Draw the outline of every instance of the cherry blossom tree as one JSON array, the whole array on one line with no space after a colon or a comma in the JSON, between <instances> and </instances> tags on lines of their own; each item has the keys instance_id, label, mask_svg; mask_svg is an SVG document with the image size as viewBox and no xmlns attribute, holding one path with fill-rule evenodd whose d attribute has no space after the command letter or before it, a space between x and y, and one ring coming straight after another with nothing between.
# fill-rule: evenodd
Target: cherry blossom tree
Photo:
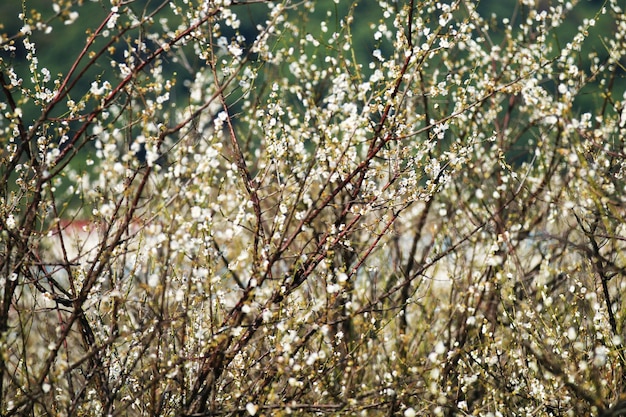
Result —
<instances>
[{"instance_id":1,"label":"cherry blossom tree","mask_svg":"<svg viewBox=\"0 0 626 417\"><path fill-rule=\"evenodd\" d=\"M588 15L589 6L561 0L512 2L506 16L488 11L470 1L254 2L226 0L125 1L75 2L57 0L42 9L23 4L20 30L0 37L1 130L0 271L0 414L5 415L270 415L501 416L622 415L626 409L624 333L625 248L626 18L618 0L605 0ZM84 45L62 59L63 71L54 75L38 47L49 37L63 43L64 32L84 26Z\"/></svg>"}]
</instances>

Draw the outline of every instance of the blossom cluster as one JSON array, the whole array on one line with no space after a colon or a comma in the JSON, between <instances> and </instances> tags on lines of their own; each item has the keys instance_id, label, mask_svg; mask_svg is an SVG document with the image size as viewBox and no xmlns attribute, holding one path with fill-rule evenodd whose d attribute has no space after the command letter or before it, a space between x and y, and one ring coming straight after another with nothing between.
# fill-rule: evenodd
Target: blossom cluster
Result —
<instances>
[{"instance_id":1,"label":"blossom cluster","mask_svg":"<svg viewBox=\"0 0 626 417\"><path fill-rule=\"evenodd\" d=\"M491 13L471 2L437 0L329 2L164 1L140 7L136 2L104 1L92 17L88 3L56 0L50 9L23 11L18 33L0 33L0 112L0 234L0 414L73 415L482 415L616 415L624 404L626 366L622 293L626 286L624 177L626 113L626 20L617 0L608 0L597 8L573 1L518 1L512 14ZM93 25L62 73L54 74L37 45L87 21ZM23 51L26 65L18 65L15 51ZM605 50L589 46L599 37ZM598 31L609 26L614 36Z\"/></svg>"}]
</instances>

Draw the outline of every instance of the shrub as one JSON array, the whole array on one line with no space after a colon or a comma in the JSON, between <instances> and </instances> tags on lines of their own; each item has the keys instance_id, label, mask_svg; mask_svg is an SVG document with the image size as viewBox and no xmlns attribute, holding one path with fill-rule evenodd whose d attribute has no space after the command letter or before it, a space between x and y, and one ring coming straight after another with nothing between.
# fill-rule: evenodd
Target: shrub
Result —
<instances>
[{"instance_id":1,"label":"shrub","mask_svg":"<svg viewBox=\"0 0 626 417\"><path fill-rule=\"evenodd\" d=\"M529 415L620 415L624 406L623 294L624 288L624 168L626 19L616 0L607 0L571 34L561 28L582 6L574 3L520 1L507 17L478 11L471 1L355 2L350 6L321 2L113 2L109 5L55 3L52 10L23 8L20 32L2 34L1 196L0 407L2 415ZM86 31L83 49L68 53L61 73L51 73L37 46L49 36L62 43L63 33L89 19L100 23ZM18 65L22 50L28 65ZM590 48L599 38L604 49Z\"/></svg>"}]
</instances>

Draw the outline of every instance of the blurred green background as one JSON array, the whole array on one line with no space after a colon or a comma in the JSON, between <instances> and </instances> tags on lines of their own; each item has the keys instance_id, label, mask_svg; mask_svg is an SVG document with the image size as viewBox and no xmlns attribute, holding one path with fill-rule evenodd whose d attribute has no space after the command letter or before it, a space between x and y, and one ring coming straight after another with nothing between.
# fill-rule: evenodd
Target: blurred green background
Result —
<instances>
[{"instance_id":1,"label":"blurred green background","mask_svg":"<svg viewBox=\"0 0 626 417\"><path fill-rule=\"evenodd\" d=\"M4 0L0 5L0 32L11 36L17 34L23 24L17 16L23 11L28 15L36 11L52 23L53 31L46 35L36 32L32 38L36 43L40 66L48 68L53 75L66 73L84 45L89 31L93 31L103 21L110 9L110 1L80 1L64 12L77 11L80 15L74 24L64 26L63 19L53 18L55 14L50 0ZM379 22L380 12L375 0L359 1L354 13L352 32L356 58L360 63L367 63L371 59L371 53L375 48L371 37L370 22ZM331 0L317 1L315 13L308 20L299 22L307 32L315 34L320 30L320 22L326 21L330 31L334 31L340 20L348 11L354 2L341 0L336 4ZM557 36L552 40L565 43L570 40L585 18L593 18L603 4L603 0L583 0L578 3L568 15L567 22L556 30ZM256 25L265 22L267 7L263 4L245 1L233 7L242 22L241 32L249 42L256 36ZM522 16L525 12L516 0L483 0L478 3L478 11L487 19L493 17L494 29L504 17ZM580 59L583 68L587 60L586 53L596 51L601 59L609 54L601 37L611 37L616 25L610 23L610 15L603 15L601 23L591 29ZM28 74L25 52L21 42L16 42L17 50L13 53L0 52L5 63L15 67L19 75ZM88 89L92 81L103 75L109 69L107 65L100 64L90 70L77 85L74 94L79 95ZM183 81L194 76L172 61L164 66L171 76L175 74L179 81L174 93L184 93ZM160 4L160 0L137 0L129 4L138 16ZM167 7L158 15L171 19L170 28L175 27L175 17ZM492 39L497 42L498 33L494 31ZM405 2L399 2L396 7L401 7ZM359 24L360 18L368 24Z\"/></svg>"}]
</instances>

